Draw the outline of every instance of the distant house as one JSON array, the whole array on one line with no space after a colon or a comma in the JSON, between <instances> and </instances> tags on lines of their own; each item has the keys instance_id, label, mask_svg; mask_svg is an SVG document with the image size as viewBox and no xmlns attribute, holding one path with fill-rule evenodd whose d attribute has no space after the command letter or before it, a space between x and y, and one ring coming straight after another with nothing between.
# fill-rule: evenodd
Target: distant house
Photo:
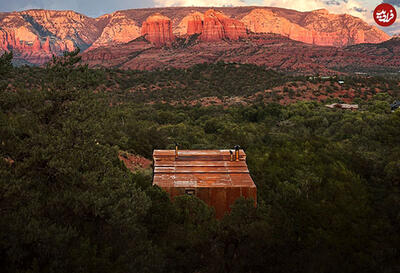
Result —
<instances>
[{"instance_id":1,"label":"distant house","mask_svg":"<svg viewBox=\"0 0 400 273\"><path fill-rule=\"evenodd\" d=\"M217 218L221 218L227 212L229 212L231 207L237 199L241 197L253 199L256 205L257 195L257 190L248 170L246 162L246 155L243 150L238 148L235 150L162 150L154 150L153 154L154 164L154 168L153 185L157 185L166 191L170 195L172 199L177 196L186 194L195 196L202 200L207 204L215 208Z\"/></svg>"},{"instance_id":2,"label":"distant house","mask_svg":"<svg viewBox=\"0 0 400 273\"><path fill-rule=\"evenodd\" d=\"M318 79L323 80L328 80L333 79L337 77L336 75L332 76L309 76L308 79L310 80L314 80Z\"/></svg>"},{"instance_id":3,"label":"distant house","mask_svg":"<svg viewBox=\"0 0 400 273\"><path fill-rule=\"evenodd\" d=\"M360 107L356 104L348 104L333 103L333 104L327 105L325 106L332 109L336 109L353 110L358 110L359 108Z\"/></svg>"},{"instance_id":4,"label":"distant house","mask_svg":"<svg viewBox=\"0 0 400 273\"><path fill-rule=\"evenodd\" d=\"M391 111L394 111L400 108L400 101L396 101L392 104L391 105Z\"/></svg>"}]
</instances>

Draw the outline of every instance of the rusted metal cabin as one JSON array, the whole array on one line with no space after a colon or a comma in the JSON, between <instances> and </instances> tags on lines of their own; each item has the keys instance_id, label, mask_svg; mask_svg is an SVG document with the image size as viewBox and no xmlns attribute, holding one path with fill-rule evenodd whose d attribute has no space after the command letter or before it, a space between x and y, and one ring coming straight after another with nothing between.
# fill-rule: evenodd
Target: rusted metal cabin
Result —
<instances>
[{"instance_id":1,"label":"rusted metal cabin","mask_svg":"<svg viewBox=\"0 0 400 273\"><path fill-rule=\"evenodd\" d=\"M256 205L257 193L257 189L250 175L246 162L246 154L242 149L230 150L177 150L154 150L153 154L154 164L154 170L153 185L157 185L169 193L172 199L176 196L185 194L194 195L209 205L215 208L217 218L221 218L226 212L230 211L230 207L239 197L252 198Z\"/></svg>"}]
</instances>

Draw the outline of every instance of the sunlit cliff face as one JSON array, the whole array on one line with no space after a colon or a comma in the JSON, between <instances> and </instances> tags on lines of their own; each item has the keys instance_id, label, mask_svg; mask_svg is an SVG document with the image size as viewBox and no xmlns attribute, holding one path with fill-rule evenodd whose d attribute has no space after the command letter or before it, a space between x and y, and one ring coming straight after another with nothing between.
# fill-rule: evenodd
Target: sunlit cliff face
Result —
<instances>
[{"instance_id":1,"label":"sunlit cliff face","mask_svg":"<svg viewBox=\"0 0 400 273\"><path fill-rule=\"evenodd\" d=\"M51 58L52 54L60 54L64 51L71 51L78 47L83 50L116 45L129 42L142 36L154 46L158 47L171 45L179 37L186 37L197 33L199 42L234 41L247 38L250 33L275 33L294 40L316 45L333 46L343 46L361 43L377 43L390 39L389 35L357 18L346 14L340 15L330 13L324 9L311 12L300 12L269 8L261 8L237 7L235 8L182 8L150 10L133 10L119 11L96 18L91 18L72 11L62 11L32 10L20 12L7 13L0 16L0 49L13 51L31 62L40 64Z\"/></svg>"}]
</instances>

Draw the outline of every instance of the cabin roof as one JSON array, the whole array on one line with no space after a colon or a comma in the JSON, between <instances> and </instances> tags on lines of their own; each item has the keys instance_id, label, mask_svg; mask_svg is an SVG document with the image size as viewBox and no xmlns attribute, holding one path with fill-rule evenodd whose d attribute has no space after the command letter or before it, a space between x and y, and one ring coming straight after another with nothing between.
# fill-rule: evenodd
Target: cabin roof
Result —
<instances>
[{"instance_id":1,"label":"cabin roof","mask_svg":"<svg viewBox=\"0 0 400 273\"><path fill-rule=\"evenodd\" d=\"M239 150L239 159L237 162L234 157L232 162L231 157L230 150L182 150L178 151L178 157L175 159L175 150L154 150L153 154L154 164L154 174L153 183L163 188L168 187L191 187L195 188L200 187L256 187L250 175L246 162L246 155L243 150ZM235 151L231 150L234 156Z\"/></svg>"}]
</instances>

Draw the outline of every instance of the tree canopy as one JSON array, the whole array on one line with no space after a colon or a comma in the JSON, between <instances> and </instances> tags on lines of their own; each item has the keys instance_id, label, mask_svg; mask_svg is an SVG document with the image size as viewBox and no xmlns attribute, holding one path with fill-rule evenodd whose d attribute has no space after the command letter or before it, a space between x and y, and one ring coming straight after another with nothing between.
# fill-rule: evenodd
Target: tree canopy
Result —
<instances>
[{"instance_id":1,"label":"tree canopy","mask_svg":"<svg viewBox=\"0 0 400 273\"><path fill-rule=\"evenodd\" d=\"M293 76L287 76L255 66L220 64L200 65L188 70L171 70L147 72L91 69L79 62L78 51L53 60L47 67L11 67L12 53L0 56L0 240L0 262L3 272L284 272L398 272L400 268L399 258L400 232L400 111L390 112L390 103L398 97L396 79L364 79L372 84L385 84L393 91L359 99L360 111L347 111L326 108L323 103L316 101L300 101L286 105L256 100L250 104L211 105L168 103L163 99L179 97L186 89L171 89L173 78L194 83L187 96L199 92L201 97L211 95L221 72L230 83L220 85L217 92L231 97L253 93L250 81L254 80L257 87L293 81ZM149 171L130 172L118 158L118 153L123 150L151 159L153 148L172 148L177 141L182 148L198 149L231 148L238 144L246 150L249 168L258 190L258 206L254 208L252 200L239 199L223 219L216 221L213 209L194 196L181 196L172 202L163 190L152 185ZM249 88L242 92L233 83L236 78L242 79ZM143 83L143 92L130 92L130 87ZM363 79L352 78L345 83L356 87ZM169 83L165 88L150 86L154 81ZM246 70L254 78L247 80L238 74Z\"/></svg>"}]
</instances>

